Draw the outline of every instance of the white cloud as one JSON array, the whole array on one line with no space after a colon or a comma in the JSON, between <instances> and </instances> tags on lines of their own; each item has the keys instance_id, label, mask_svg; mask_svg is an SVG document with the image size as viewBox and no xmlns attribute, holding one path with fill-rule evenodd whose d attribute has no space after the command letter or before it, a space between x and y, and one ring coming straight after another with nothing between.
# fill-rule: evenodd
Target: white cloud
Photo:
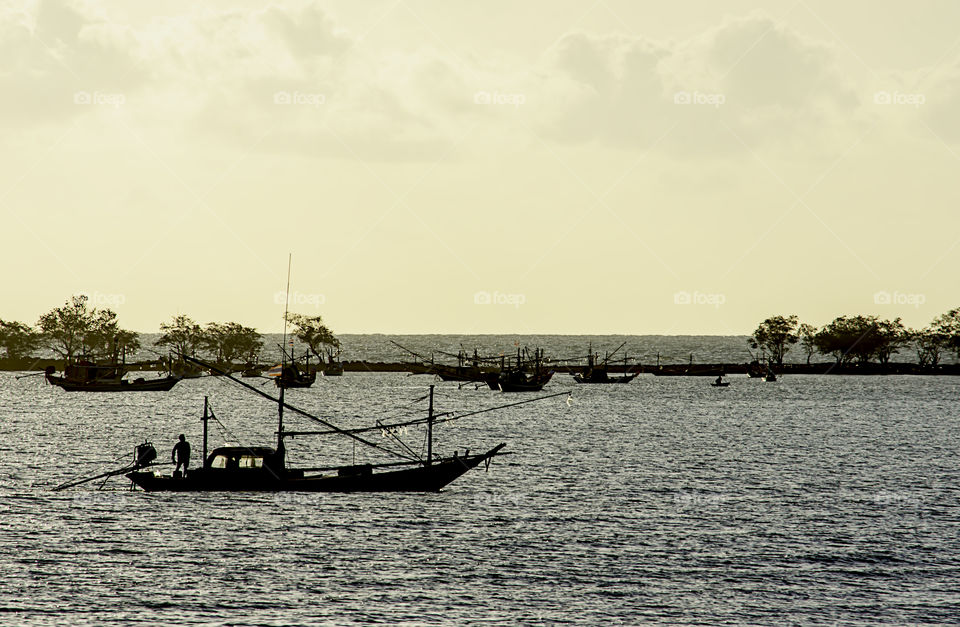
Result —
<instances>
[{"instance_id":1,"label":"white cloud","mask_svg":"<svg viewBox=\"0 0 960 627\"><path fill-rule=\"evenodd\" d=\"M38 10L4 9L0 14L0 50L6 61L0 77L2 123L22 128L95 112L72 104L77 90L124 93L128 112L137 123L165 126L171 136L204 134L223 144L313 155L357 155L365 159L436 159L449 152L460 137L476 127L471 148L536 135L563 143L589 143L628 149L644 149L665 135L657 150L703 158L772 146L814 146L822 138L846 146L862 116L864 90L857 79L839 74L833 48L808 39L770 18L758 15L729 19L695 37L677 42L658 42L644 37L566 33L535 64L519 65L500 59L454 58L426 45L414 50L371 51L313 1L280 1L255 11L199 9L170 17L158 17L137 28L111 22L95 3L43 2ZM957 137L947 105L928 113L947 137ZM477 92L497 94L510 106L478 106L474 101ZM277 106L277 93L301 94L299 106ZM684 93L700 105L677 104Z\"/></svg>"}]
</instances>

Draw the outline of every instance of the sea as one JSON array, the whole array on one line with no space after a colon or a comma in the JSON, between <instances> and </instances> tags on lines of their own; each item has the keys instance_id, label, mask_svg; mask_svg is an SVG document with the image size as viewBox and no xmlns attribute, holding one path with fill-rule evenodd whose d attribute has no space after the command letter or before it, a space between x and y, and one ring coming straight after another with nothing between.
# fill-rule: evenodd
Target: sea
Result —
<instances>
[{"instance_id":1,"label":"sea","mask_svg":"<svg viewBox=\"0 0 960 627\"><path fill-rule=\"evenodd\" d=\"M455 415L511 405L437 426L434 448L444 454L483 451L505 442L504 454L432 494L150 494L132 490L122 476L54 492L64 482L109 471L132 461L135 445L149 440L166 461L179 433L185 434L199 460L204 398L217 418L210 425L210 447L226 444L274 445L277 406L220 376L185 380L168 392L108 394L67 393L28 373L0 372L0 625L748 625L957 624L960 619L960 380L953 377L787 375L772 383L733 374L728 388L713 388L707 378L640 376L628 385L589 386L558 373L541 393L510 394L403 373L347 373L286 394L288 403L346 428L424 416L431 384L437 410ZM369 360L394 361L390 338L417 350L474 348L515 352L517 344L585 354L584 338L603 353L624 339L572 337L349 336L344 347ZM301 437L288 441L289 462L303 467L382 460L350 439ZM743 343L690 337L631 346L629 355L694 354L694 361L746 361ZM424 450L423 432L412 429L399 435L415 452ZM286 412L287 429L317 426ZM272 382L249 379L263 391L273 392Z\"/></svg>"}]
</instances>

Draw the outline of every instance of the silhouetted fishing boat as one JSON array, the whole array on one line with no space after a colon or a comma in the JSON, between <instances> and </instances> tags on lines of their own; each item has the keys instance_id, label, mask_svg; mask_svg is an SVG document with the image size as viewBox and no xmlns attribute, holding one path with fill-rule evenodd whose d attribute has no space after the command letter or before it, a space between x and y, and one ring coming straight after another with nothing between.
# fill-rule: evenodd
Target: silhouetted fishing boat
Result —
<instances>
[{"instance_id":1,"label":"silhouetted fishing boat","mask_svg":"<svg viewBox=\"0 0 960 627\"><path fill-rule=\"evenodd\" d=\"M624 375L610 377L609 372L609 364L611 359L627 342L623 342L614 352L605 355L604 360L599 360L599 355L592 350L592 342L588 348L587 365L582 367L581 372L570 372L577 383L592 384L628 384L640 374L627 372L627 356L624 357Z\"/></svg>"},{"instance_id":2,"label":"silhouetted fishing boat","mask_svg":"<svg viewBox=\"0 0 960 627\"><path fill-rule=\"evenodd\" d=\"M123 364L98 365L89 360L81 359L67 365L62 376L55 376L55 366L48 366L44 372L46 381L67 391L107 392L165 391L169 390L182 378L175 376L166 376L148 379L141 377L134 379L126 379L127 367Z\"/></svg>"},{"instance_id":3,"label":"silhouetted fishing boat","mask_svg":"<svg viewBox=\"0 0 960 627\"><path fill-rule=\"evenodd\" d=\"M406 364L407 370L412 374L428 374L436 376L444 381L467 382L485 382L491 373L496 373L496 369L488 366L484 367L480 364L488 364L500 359L499 358L481 357L475 349L472 359L468 360L466 353L462 349L456 356L442 351L436 351L447 356L456 357L458 361L457 365L435 363L433 356L428 359L423 355L403 346L396 342L391 340L394 345L421 361Z\"/></svg>"},{"instance_id":4,"label":"silhouetted fishing boat","mask_svg":"<svg viewBox=\"0 0 960 627\"><path fill-rule=\"evenodd\" d=\"M332 349L326 349L326 361L318 354L319 363L318 370L324 376L342 376L344 372L344 367L342 363L339 359L341 353L339 349L335 354Z\"/></svg>"},{"instance_id":5,"label":"silhouetted fishing boat","mask_svg":"<svg viewBox=\"0 0 960 627\"><path fill-rule=\"evenodd\" d=\"M278 388L309 388L315 383L317 375L315 371L302 372L293 362L281 367L281 372L279 376L275 377L275 383Z\"/></svg>"},{"instance_id":6,"label":"silhouetted fishing boat","mask_svg":"<svg viewBox=\"0 0 960 627\"><path fill-rule=\"evenodd\" d=\"M552 378L554 371L546 368L542 349L535 349L534 356L529 359L529 352L525 348L523 353L527 358L523 357L519 348L518 348L515 366L507 365L504 357L501 357L501 368L499 372L484 374L484 380L490 389L505 392L521 392L540 391Z\"/></svg>"}]
</instances>

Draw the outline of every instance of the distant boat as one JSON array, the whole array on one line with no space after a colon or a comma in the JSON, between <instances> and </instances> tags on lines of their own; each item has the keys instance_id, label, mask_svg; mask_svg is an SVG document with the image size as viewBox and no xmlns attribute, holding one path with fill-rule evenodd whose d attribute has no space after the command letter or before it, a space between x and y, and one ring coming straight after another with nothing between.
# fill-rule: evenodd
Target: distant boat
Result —
<instances>
[{"instance_id":1,"label":"distant boat","mask_svg":"<svg viewBox=\"0 0 960 627\"><path fill-rule=\"evenodd\" d=\"M317 376L316 370L309 370L309 353L307 357L306 365L307 371L300 370L293 359L291 353L291 360L280 367L279 375L273 375L275 383L278 388L309 388L315 383ZM276 372L276 366L270 373Z\"/></svg>"},{"instance_id":2,"label":"distant boat","mask_svg":"<svg viewBox=\"0 0 960 627\"><path fill-rule=\"evenodd\" d=\"M524 359L521 355L521 350L518 348L515 366L507 366L504 359L501 360L502 365L499 372L486 374L484 379L490 389L505 392L519 392L540 391L552 378L554 371L546 369L544 365L544 355L542 349L535 349L534 358Z\"/></svg>"},{"instance_id":3,"label":"distant boat","mask_svg":"<svg viewBox=\"0 0 960 627\"><path fill-rule=\"evenodd\" d=\"M265 369L261 367L254 364L250 364L248 363L241 372L241 376L247 378L253 378L262 376L264 370Z\"/></svg>"},{"instance_id":4,"label":"distant boat","mask_svg":"<svg viewBox=\"0 0 960 627\"><path fill-rule=\"evenodd\" d=\"M442 355L456 357L458 361L457 365L435 363L432 354L429 358L391 340L394 345L416 358L419 362L406 364L407 370L413 374L427 374L434 375L444 381L465 382L486 382L491 374L497 374L497 369L491 366L492 362L499 361L499 358L481 357L475 348L472 359L468 359L464 350L460 350L457 355L438 350Z\"/></svg>"},{"instance_id":5,"label":"distant boat","mask_svg":"<svg viewBox=\"0 0 960 627\"><path fill-rule=\"evenodd\" d=\"M592 343L588 346L587 365L581 368L580 372L571 373L576 383L591 384L627 384L639 375L639 372L631 373L627 372L627 358L624 356L624 375L611 377L609 373L609 367L610 359L627 343L625 342L612 352L607 354L603 360L599 360L599 354L593 352Z\"/></svg>"},{"instance_id":6,"label":"distant boat","mask_svg":"<svg viewBox=\"0 0 960 627\"><path fill-rule=\"evenodd\" d=\"M728 382L715 382L710 384L711 386L716 387L727 387L731 384Z\"/></svg>"},{"instance_id":7,"label":"distant boat","mask_svg":"<svg viewBox=\"0 0 960 627\"><path fill-rule=\"evenodd\" d=\"M327 359L325 363L324 363L323 359L318 356L320 363L318 370L325 376L342 376L344 372L344 367L342 363L339 359L340 352L339 350L335 353L331 350L326 350Z\"/></svg>"},{"instance_id":8,"label":"distant boat","mask_svg":"<svg viewBox=\"0 0 960 627\"><path fill-rule=\"evenodd\" d=\"M46 380L51 384L60 387L66 391L109 392L167 391L180 381L182 377L170 376L150 379L138 378L132 380L123 378L128 371L124 364L99 365L84 358L67 365L62 376L55 376L55 366L48 366L44 372Z\"/></svg>"}]
</instances>

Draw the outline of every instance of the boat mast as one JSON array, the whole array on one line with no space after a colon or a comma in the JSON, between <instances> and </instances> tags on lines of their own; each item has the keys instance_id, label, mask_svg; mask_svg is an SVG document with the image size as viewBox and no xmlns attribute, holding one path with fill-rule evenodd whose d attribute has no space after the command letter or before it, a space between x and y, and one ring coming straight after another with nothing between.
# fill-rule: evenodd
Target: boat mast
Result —
<instances>
[{"instance_id":1,"label":"boat mast","mask_svg":"<svg viewBox=\"0 0 960 627\"><path fill-rule=\"evenodd\" d=\"M202 459L201 464L205 466L207 457L208 435L208 421L209 417L208 412L208 397L204 396L204 406L202 419L203 427Z\"/></svg>"},{"instance_id":2,"label":"boat mast","mask_svg":"<svg viewBox=\"0 0 960 627\"><path fill-rule=\"evenodd\" d=\"M427 459L425 465L430 466L432 463L432 436L434 417L434 385L429 385L429 401L427 427Z\"/></svg>"},{"instance_id":3,"label":"boat mast","mask_svg":"<svg viewBox=\"0 0 960 627\"><path fill-rule=\"evenodd\" d=\"M285 295L285 303L284 324L282 353L283 357L281 368L281 382L284 375L286 354L285 349L286 345L288 312L289 308L289 295L290 279L292 260L292 253L288 253L288 270L287 285ZM282 460L284 453L283 418L285 385L281 385L280 390L278 404L278 437L277 454Z\"/></svg>"}]
</instances>

